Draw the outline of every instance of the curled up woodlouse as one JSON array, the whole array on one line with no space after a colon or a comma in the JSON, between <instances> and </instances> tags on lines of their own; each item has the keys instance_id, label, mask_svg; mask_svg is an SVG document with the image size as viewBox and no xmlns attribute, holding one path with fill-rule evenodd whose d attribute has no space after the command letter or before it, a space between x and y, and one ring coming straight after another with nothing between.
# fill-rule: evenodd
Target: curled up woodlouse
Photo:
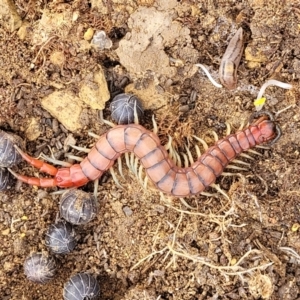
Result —
<instances>
[{"instance_id":1,"label":"curled up woodlouse","mask_svg":"<svg viewBox=\"0 0 300 300\"><path fill-rule=\"evenodd\" d=\"M99 285L97 281L94 277L89 274L85 273L79 273L74 275L73 275L65 285L64 287L63 294L64 300L73 300L96 299L100 293L100 289Z\"/></svg>"},{"instance_id":2,"label":"curled up woodlouse","mask_svg":"<svg viewBox=\"0 0 300 300\"><path fill-rule=\"evenodd\" d=\"M66 192L61 196L59 208L60 210L60 216L72 224L77 225L82 225L87 223L93 219L96 216L97 210L96 200L94 196L81 190L73 189Z\"/></svg>"},{"instance_id":3,"label":"curled up woodlouse","mask_svg":"<svg viewBox=\"0 0 300 300\"><path fill-rule=\"evenodd\" d=\"M48 256L42 253L35 253L37 252L33 253L28 257L26 259L24 263L24 272L28 279L34 282L41 283L43 284L47 282L53 278L56 272L56 263L54 258L50 256Z\"/></svg>"},{"instance_id":4,"label":"curled up woodlouse","mask_svg":"<svg viewBox=\"0 0 300 300\"><path fill-rule=\"evenodd\" d=\"M217 178L231 162L241 153L261 144L269 142L273 143L278 140L281 134L280 127L275 122L272 114L266 111L261 111L253 114L250 125L237 133L231 134L222 139L218 140L215 145L210 147L192 163L190 167L179 168L170 158L164 146L162 146L157 135L141 126L136 124L120 125L114 127L102 135L83 161L70 167L58 168L44 162L31 157L20 150L19 151L25 160L42 171L54 176L53 178L41 178L29 177L17 174L11 170L12 174L18 179L29 184L38 186L47 187L59 186L60 187L78 187L84 185L89 181L94 180L102 176L102 174L112 166L122 153L133 152L144 168L147 176L161 192L174 196L183 197L197 194L202 192L208 187L214 184Z\"/></svg>"},{"instance_id":5,"label":"curled up woodlouse","mask_svg":"<svg viewBox=\"0 0 300 300\"><path fill-rule=\"evenodd\" d=\"M119 124L129 124L134 122L134 108L136 107L137 116L139 119L143 116L144 112L141 101L134 95L130 94L123 94L125 93L115 96L110 105L112 119L116 121L118 125Z\"/></svg>"},{"instance_id":6,"label":"curled up woodlouse","mask_svg":"<svg viewBox=\"0 0 300 300\"><path fill-rule=\"evenodd\" d=\"M66 254L72 252L76 246L77 243L76 238L76 233L72 225L64 220L61 220L51 225L50 226L46 234L45 241L45 243L53 253L58 254Z\"/></svg>"},{"instance_id":7,"label":"curled up woodlouse","mask_svg":"<svg viewBox=\"0 0 300 300\"><path fill-rule=\"evenodd\" d=\"M22 139L18 136L14 134L10 134L4 131L0 130L0 167L11 167L18 164L20 162L21 162L22 158L20 154L14 147L14 145L16 145L22 148L24 147L24 143Z\"/></svg>"},{"instance_id":8,"label":"curled up woodlouse","mask_svg":"<svg viewBox=\"0 0 300 300\"><path fill-rule=\"evenodd\" d=\"M3 191L9 189L13 186L14 182L14 180L11 176L11 175L7 169L5 168L0 167L0 191Z\"/></svg>"}]
</instances>

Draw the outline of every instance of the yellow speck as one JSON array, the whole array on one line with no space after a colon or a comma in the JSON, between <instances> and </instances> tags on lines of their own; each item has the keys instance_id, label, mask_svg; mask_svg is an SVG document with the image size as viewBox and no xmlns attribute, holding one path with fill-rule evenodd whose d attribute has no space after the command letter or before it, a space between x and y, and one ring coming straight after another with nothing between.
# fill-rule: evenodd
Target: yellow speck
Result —
<instances>
[{"instance_id":1,"label":"yellow speck","mask_svg":"<svg viewBox=\"0 0 300 300\"><path fill-rule=\"evenodd\" d=\"M266 98L262 97L264 98L256 99L254 102L255 107L261 106L265 104L266 100Z\"/></svg>"},{"instance_id":2,"label":"yellow speck","mask_svg":"<svg viewBox=\"0 0 300 300\"><path fill-rule=\"evenodd\" d=\"M89 41L93 38L94 32L95 31L91 28L88 28L86 32L84 34L84 39L88 41Z\"/></svg>"},{"instance_id":3,"label":"yellow speck","mask_svg":"<svg viewBox=\"0 0 300 300\"><path fill-rule=\"evenodd\" d=\"M298 230L300 226L300 224L298 223L294 223L292 226L291 231L294 232L298 231Z\"/></svg>"},{"instance_id":4,"label":"yellow speck","mask_svg":"<svg viewBox=\"0 0 300 300\"><path fill-rule=\"evenodd\" d=\"M24 216L21 217L21 220L25 221L28 220L28 217L24 215Z\"/></svg>"},{"instance_id":5,"label":"yellow speck","mask_svg":"<svg viewBox=\"0 0 300 300\"><path fill-rule=\"evenodd\" d=\"M21 233L20 236L22 238L23 238L27 235L25 233Z\"/></svg>"},{"instance_id":6,"label":"yellow speck","mask_svg":"<svg viewBox=\"0 0 300 300\"><path fill-rule=\"evenodd\" d=\"M236 258L232 258L230 262L231 266L234 266L237 262Z\"/></svg>"}]
</instances>

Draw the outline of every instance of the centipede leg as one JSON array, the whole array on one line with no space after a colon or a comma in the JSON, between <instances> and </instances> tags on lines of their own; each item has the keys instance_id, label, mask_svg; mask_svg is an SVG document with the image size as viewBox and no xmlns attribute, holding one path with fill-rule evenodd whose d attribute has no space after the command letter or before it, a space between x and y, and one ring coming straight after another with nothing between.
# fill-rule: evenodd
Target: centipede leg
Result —
<instances>
[{"instance_id":1,"label":"centipede leg","mask_svg":"<svg viewBox=\"0 0 300 300\"><path fill-rule=\"evenodd\" d=\"M46 154L41 153L39 157L48 162L65 167L69 167L73 164L67 162L58 160L45 155Z\"/></svg>"},{"instance_id":2,"label":"centipede leg","mask_svg":"<svg viewBox=\"0 0 300 300\"><path fill-rule=\"evenodd\" d=\"M93 194L95 198L96 199L97 199L98 193L99 182L99 178L95 180L94 181L94 190Z\"/></svg>"},{"instance_id":3,"label":"centipede leg","mask_svg":"<svg viewBox=\"0 0 300 300\"><path fill-rule=\"evenodd\" d=\"M75 146L77 145L72 145L70 144L69 146L74 149L85 153L89 153L91 149L83 147ZM100 137L96 138L99 139L99 138Z\"/></svg>"},{"instance_id":4,"label":"centipede leg","mask_svg":"<svg viewBox=\"0 0 300 300\"><path fill-rule=\"evenodd\" d=\"M123 172L122 165L122 161L121 157L118 157L118 161L117 159L118 163L118 170L123 179L125 179Z\"/></svg>"},{"instance_id":5,"label":"centipede leg","mask_svg":"<svg viewBox=\"0 0 300 300\"><path fill-rule=\"evenodd\" d=\"M247 151L255 155L262 156L264 156L262 154L252 149L248 149Z\"/></svg>"},{"instance_id":6,"label":"centipede leg","mask_svg":"<svg viewBox=\"0 0 300 300\"><path fill-rule=\"evenodd\" d=\"M98 140L100 137L100 136L92 132L88 132L88 134L90 137L94 137L93 138Z\"/></svg>"},{"instance_id":7,"label":"centipede leg","mask_svg":"<svg viewBox=\"0 0 300 300\"><path fill-rule=\"evenodd\" d=\"M158 132L158 127L156 122L155 119L154 115L152 115L153 130L152 130L156 135Z\"/></svg>"},{"instance_id":8,"label":"centipede leg","mask_svg":"<svg viewBox=\"0 0 300 300\"><path fill-rule=\"evenodd\" d=\"M143 186L144 180L142 177L143 170L143 166L141 165L140 164L138 175L139 180L142 186Z\"/></svg>"},{"instance_id":9,"label":"centipede leg","mask_svg":"<svg viewBox=\"0 0 300 300\"><path fill-rule=\"evenodd\" d=\"M185 198L179 198L180 201L183 205L192 210L197 210L197 207L193 207L188 204L184 199Z\"/></svg>"},{"instance_id":10,"label":"centipede leg","mask_svg":"<svg viewBox=\"0 0 300 300\"><path fill-rule=\"evenodd\" d=\"M240 160L236 159L235 159L231 162L236 163L247 166L248 167L252 166L250 164Z\"/></svg>"},{"instance_id":11,"label":"centipede leg","mask_svg":"<svg viewBox=\"0 0 300 300\"><path fill-rule=\"evenodd\" d=\"M242 171L247 171L248 169L240 167L234 165L230 165L230 164L226 166L226 168L231 169Z\"/></svg>"},{"instance_id":12,"label":"centipede leg","mask_svg":"<svg viewBox=\"0 0 300 300\"><path fill-rule=\"evenodd\" d=\"M114 181L119 188L124 189L124 188L119 182L116 176L116 172L115 174L114 170L112 166L109 170L111 174Z\"/></svg>"},{"instance_id":13,"label":"centipede leg","mask_svg":"<svg viewBox=\"0 0 300 300\"><path fill-rule=\"evenodd\" d=\"M227 200L231 201L231 200L227 193L223 190L222 190L218 184L212 184L211 187L213 187L215 189L224 196Z\"/></svg>"}]
</instances>

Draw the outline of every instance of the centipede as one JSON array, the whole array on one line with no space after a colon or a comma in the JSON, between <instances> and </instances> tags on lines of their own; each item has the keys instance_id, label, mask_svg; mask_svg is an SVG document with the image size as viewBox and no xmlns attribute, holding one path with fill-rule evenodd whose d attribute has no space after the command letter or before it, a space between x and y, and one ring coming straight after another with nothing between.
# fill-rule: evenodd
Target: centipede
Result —
<instances>
[{"instance_id":1,"label":"centipede","mask_svg":"<svg viewBox=\"0 0 300 300\"><path fill-rule=\"evenodd\" d=\"M137 157L144 168L147 176L158 190L171 196L184 197L199 194L214 183L231 161L243 152L262 144L271 144L276 142L281 135L281 129L274 119L273 115L268 111L261 111L253 114L250 119L247 127L221 139L199 156L195 162L188 167L178 167L171 158L157 135L138 124L117 125L100 137L88 154L80 163L67 167L57 168L43 161L30 156L15 146L24 160L41 171L53 176L49 178L28 177L16 173L10 169L11 173L19 180L28 184L43 187L79 187L102 176L104 172L111 168L114 163L123 153L132 152Z\"/></svg>"}]
</instances>

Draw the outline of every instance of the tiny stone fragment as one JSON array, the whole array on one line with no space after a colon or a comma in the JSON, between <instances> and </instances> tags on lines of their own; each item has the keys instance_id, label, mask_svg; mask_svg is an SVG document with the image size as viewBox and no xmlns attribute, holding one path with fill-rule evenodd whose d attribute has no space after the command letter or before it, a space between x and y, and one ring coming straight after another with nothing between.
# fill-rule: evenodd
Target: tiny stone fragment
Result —
<instances>
[{"instance_id":1,"label":"tiny stone fragment","mask_svg":"<svg viewBox=\"0 0 300 300\"><path fill-rule=\"evenodd\" d=\"M129 208L131 207L125 206L124 205L123 210L124 214L128 217L132 215L133 213L133 211Z\"/></svg>"}]
</instances>

